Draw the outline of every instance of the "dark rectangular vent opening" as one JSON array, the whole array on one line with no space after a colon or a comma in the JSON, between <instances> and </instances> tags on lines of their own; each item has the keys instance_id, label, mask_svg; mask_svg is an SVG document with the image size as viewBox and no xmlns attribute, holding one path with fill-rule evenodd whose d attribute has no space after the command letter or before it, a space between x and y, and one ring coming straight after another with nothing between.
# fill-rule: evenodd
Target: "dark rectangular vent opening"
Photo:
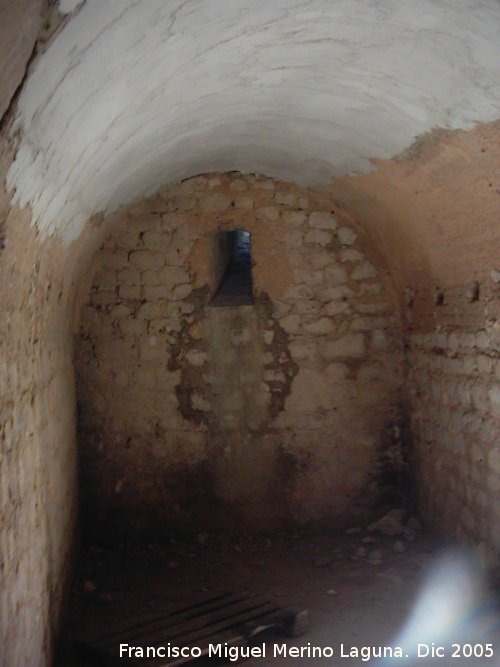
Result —
<instances>
[{"instance_id":1,"label":"dark rectangular vent opening","mask_svg":"<svg viewBox=\"0 0 500 667\"><path fill-rule=\"evenodd\" d=\"M218 288L211 302L211 306L224 306L247 305L253 303L252 282L251 235L246 230L233 230L228 232L223 232L219 239L219 247L227 259L227 264Z\"/></svg>"}]
</instances>

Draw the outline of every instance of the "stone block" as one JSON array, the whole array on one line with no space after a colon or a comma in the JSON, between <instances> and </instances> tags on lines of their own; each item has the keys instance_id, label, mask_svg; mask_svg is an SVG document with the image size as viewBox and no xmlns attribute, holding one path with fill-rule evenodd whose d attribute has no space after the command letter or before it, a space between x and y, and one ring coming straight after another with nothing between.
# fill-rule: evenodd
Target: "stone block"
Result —
<instances>
[{"instance_id":1,"label":"stone block","mask_svg":"<svg viewBox=\"0 0 500 667\"><path fill-rule=\"evenodd\" d=\"M273 303L273 313L275 318L279 319L283 317L289 313L292 308L292 305L283 300L276 299Z\"/></svg>"},{"instance_id":2,"label":"stone block","mask_svg":"<svg viewBox=\"0 0 500 667\"><path fill-rule=\"evenodd\" d=\"M146 321L141 319L136 319L128 318L120 321L119 327L122 333L126 337L139 337L145 332L146 328Z\"/></svg>"},{"instance_id":3,"label":"stone block","mask_svg":"<svg viewBox=\"0 0 500 667\"><path fill-rule=\"evenodd\" d=\"M192 286L188 283L184 284L177 285L173 288L171 298L174 300L181 300L189 297L192 291Z\"/></svg>"},{"instance_id":4,"label":"stone block","mask_svg":"<svg viewBox=\"0 0 500 667\"><path fill-rule=\"evenodd\" d=\"M284 300L291 301L307 299L311 298L313 293L312 289L308 285L300 284L288 288L284 295Z\"/></svg>"},{"instance_id":5,"label":"stone block","mask_svg":"<svg viewBox=\"0 0 500 667\"><path fill-rule=\"evenodd\" d=\"M127 300L135 300L141 298L141 285L121 285L119 288L119 295L120 299Z\"/></svg>"},{"instance_id":6,"label":"stone block","mask_svg":"<svg viewBox=\"0 0 500 667\"><path fill-rule=\"evenodd\" d=\"M154 336L147 334L143 334L139 341L139 355L141 360L145 360L154 361L158 359L159 349L159 340L158 336Z\"/></svg>"},{"instance_id":7,"label":"stone block","mask_svg":"<svg viewBox=\"0 0 500 667\"><path fill-rule=\"evenodd\" d=\"M271 382L286 383L286 377L282 370L271 369L266 371L264 375L265 382Z\"/></svg>"},{"instance_id":8,"label":"stone block","mask_svg":"<svg viewBox=\"0 0 500 667\"><path fill-rule=\"evenodd\" d=\"M305 234L304 241L307 244L312 244L319 245L323 247L328 245L331 241L331 234L327 231L320 229L313 229Z\"/></svg>"},{"instance_id":9,"label":"stone block","mask_svg":"<svg viewBox=\"0 0 500 667\"><path fill-rule=\"evenodd\" d=\"M362 357L365 353L365 349L364 336L361 334L349 334L334 341L329 341L321 346L321 355L328 359L347 357Z\"/></svg>"},{"instance_id":10,"label":"stone block","mask_svg":"<svg viewBox=\"0 0 500 667\"><path fill-rule=\"evenodd\" d=\"M190 276L189 272L186 268L179 266L167 266L162 269L160 273L161 284L165 285L167 289L171 289L175 286L181 284L190 283Z\"/></svg>"},{"instance_id":11,"label":"stone block","mask_svg":"<svg viewBox=\"0 0 500 667\"><path fill-rule=\"evenodd\" d=\"M263 337L264 341L266 345L271 345L274 339L274 331L272 330L268 330L264 332Z\"/></svg>"},{"instance_id":12,"label":"stone block","mask_svg":"<svg viewBox=\"0 0 500 667\"><path fill-rule=\"evenodd\" d=\"M98 288L104 290L114 290L118 282L117 277L117 272L106 269L102 269L97 271L94 277L93 281L93 285Z\"/></svg>"},{"instance_id":13,"label":"stone block","mask_svg":"<svg viewBox=\"0 0 500 667\"><path fill-rule=\"evenodd\" d=\"M359 369L358 374L358 380L360 383L367 382L377 382L383 379L384 375L384 371L383 367L379 364L371 364L369 365L364 365Z\"/></svg>"},{"instance_id":14,"label":"stone block","mask_svg":"<svg viewBox=\"0 0 500 667\"><path fill-rule=\"evenodd\" d=\"M309 259L309 263L314 270L322 269L327 267L334 262L334 258L331 253L321 250L323 251L315 252Z\"/></svg>"},{"instance_id":15,"label":"stone block","mask_svg":"<svg viewBox=\"0 0 500 667\"><path fill-rule=\"evenodd\" d=\"M209 178L207 183L207 187L211 189L218 187L222 185L222 178L219 176L214 176L210 178Z\"/></svg>"},{"instance_id":16,"label":"stone block","mask_svg":"<svg viewBox=\"0 0 500 667\"><path fill-rule=\"evenodd\" d=\"M284 235L283 240L285 247L290 248L300 248L302 245L303 235L300 230L291 230L290 232Z\"/></svg>"},{"instance_id":17,"label":"stone block","mask_svg":"<svg viewBox=\"0 0 500 667\"><path fill-rule=\"evenodd\" d=\"M484 375L488 375L494 371L495 364L495 360L487 356L483 355L479 355L477 358L477 366L479 374Z\"/></svg>"},{"instance_id":18,"label":"stone block","mask_svg":"<svg viewBox=\"0 0 500 667\"><path fill-rule=\"evenodd\" d=\"M145 285L143 288L145 298L149 301L155 301L161 299L168 299L170 295L168 289L163 285Z\"/></svg>"},{"instance_id":19,"label":"stone block","mask_svg":"<svg viewBox=\"0 0 500 667\"><path fill-rule=\"evenodd\" d=\"M300 338L295 340L290 343L289 348L290 353L294 359L311 359L316 355L317 351L317 344L313 341L308 341L304 339Z\"/></svg>"},{"instance_id":20,"label":"stone block","mask_svg":"<svg viewBox=\"0 0 500 667\"><path fill-rule=\"evenodd\" d=\"M112 322L125 320L132 316L133 307L124 303L120 303L112 308L109 312L109 316Z\"/></svg>"},{"instance_id":21,"label":"stone block","mask_svg":"<svg viewBox=\"0 0 500 667\"><path fill-rule=\"evenodd\" d=\"M344 300L355 295L355 291L347 286L329 286L327 287L323 287L316 292L316 298L324 302L339 300Z\"/></svg>"},{"instance_id":22,"label":"stone block","mask_svg":"<svg viewBox=\"0 0 500 667\"><path fill-rule=\"evenodd\" d=\"M206 212L221 212L225 211L231 207L231 203L232 201L230 196L223 193L214 193L214 194L204 197L200 199L199 207L201 211Z\"/></svg>"},{"instance_id":23,"label":"stone block","mask_svg":"<svg viewBox=\"0 0 500 667\"><path fill-rule=\"evenodd\" d=\"M373 348L379 350L387 350L389 346L389 342L385 333L383 330L377 330L372 333L371 342Z\"/></svg>"},{"instance_id":24,"label":"stone block","mask_svg":"<svg viewBox=\"0 0 500 667\"><path fill-rule=\"evenodd\" d=\"M209 400L205 399L201 394L197 393L193 393L191 397L191 405L194 410L205 412L209 412L212 410L212 406Z\"/></svg>"},{"instance_id":25,"label":"stone block","mask_svg":"<svg viewBox=\"0 0 500 667\"><path fill-rule=\"evenodd\" d=\"M351 248L343 248L340 253L340 261L344 263L345 262L358 262L364 259L363 255L358 250Z\"/></svg>"},{"instance_id":26,"label":"stone block","mask_svg":"<svg viewBox=\"0 0 500 667\"><path fill-rule=\"evenodd\" d=\"M114 379L116 386L122 388L127 388L129 385L130 379L127 371L123 369L119 369L115 374Z\"/></svg>"},{"instance_id":27,"label":"stone block","mask_svg":"<svg viewBox=\"0 0 500 667\"><path fill-rule=\"evenodd\" d=\"M355 241L357 237L357 233L349 227L343 227L339 228L337 232L337 236L340 242L344 246L351 246Z\"/></svg>"},{"instance_id":28,"label":"stone block","mask_svg":"<svg viewBox=\"0 0 500 667\"><path fill-rule=\"evenodd\" d=\"M309 215L308 221L309 227L325 230L333 231L337 228L338 224L337 218L332 214L328 212L314 212Z\"/></svg>"},{"instance_id":29,"label":"stone block","mask_svg":"<svg viewBox=\"0 0 500 667\"><path fill-rule=\"evenodd\" d=\"M284 331L289 334L293 334L297 333L300 329L301 319L298 314L291 314L284 317L279 320L279 324Z\"/></svg>"},{"instance_id":30,"label":"stone block","mask_svg":"<svg viewBox=\"0 0 500 667\"><path fill-rule=\"evenodd\" d=\"M500 496L500 474L490 473L487 478L487 486L490 491Z\"/></svg>"},{"instance_id":31,"label":"stone block","mask_svg":"<svg viewBox=\"0 0 500 667\"><path fill-rule=\"evenodd\" d=\"M490 399L491 407L492 411L495 416L500 417L500 384L494 384L488 391L489 401Z\"/></svg>"},{"instance_id":32,"label":"stone block","mask_svg":"<svg viewBox=\"0 0 500 667\"><path fill-rule=\"evenodd\" d=\"M376 314L387 313L391 311L390 305L386 302L373 302L369 303L356 303L356 310L361 313L366 314Z\"/></svg>"},{"instance_id":33,"label":"stone block","mask_svg":"<svg viewBox=\"0 0 500 667\"><path fill-rule=\"evenodd\" d=\"M361 293L372 295L377 295L383 293L384 289L381 283L375 283L372 282L368 283L361 283L360 288Z\"/></svg>"},{"instance_id":34,"label":"stone block","mask_svg":"<svg viewBox=\"0 0 500 667\"><path fill-rule=\"evenodd\" d=\"M354 280L358 281L373 278L377 276L377 272L374 266L368 261L364 261L364 262L356 266L352 272L351 276Z\"/></svg>"},{"instance_id":35,"label":"stone block","mask_svg":"<svg viewBox=\"0 0 500 667\"><path fill-rule=\"evenodd\" d=\"M258 220L265 221L273 222L278 220L280 215L279 209L274 206L267 206L265 207L261 207L256 209L256 216Z\"/></svg>"},{"instance_id":36,"label":"stone block","mask_svg":"<svg viewBox=\"0 0 500 667\"><path fill-rule=\"evenodd\" d=\"M291 191L282 191L278 190L275 195L275 201L280 204L292 207L297 206L298 198L297 194Z\"/></svg>"},{"instance_id":37,"label":"stone block","mask_svg":"<svg viewBox=\"0 0 500 667\"><path fill-rule=\"evenodd\" d=\"M168 247L164 254L165 264L171 266L180 267L184 267L186 262L186 258L192 245L180 239Z\"/></svg>"},{"instance_id":38,"label":"stone block","mask_svg":"<svg viewBox=\"0 0 500 667\"><path fill-rule=\"evenodd\" d=\"M248 210L253 209L255 201L253 197L249 195L241 195L234 199L235 208L239 209Z\"/></svg>"},{"instance_id":39,"label":"stone block","mask_svg":"<svg viewBox=\"0 0 500 667\"><path fill-rule=\"evenodd\" d=\"M322 270L311 271L303 270L296 270L295 274L298 282L303 283L312 288L316 288L324 282L324 276Z\"/></svg>"},{"instance_id":40,"label":"stone block","mask_svg":"<svg viewBox=\"0 0 500 667\"><path fill-rule=\"evenodd\" d=\"M157 380L154 367L149 367L147 368L141 368L136 371L135 376L136 381L138 385L147 389L154 389L157 385Z\"/></svg>"},{"instance_id":41,"label":"stone block","mask_svg":"<svg viewBox=\"0 0 500 667\"><path fill-rule=\"evenodd\" d=\"M462 370L465 375L472 375L476 373L478 368L478 359L471 354L463 359L462 364Z\"/></svg>"},{"instance_id":42,"label":"stone block","mask_svg":"<svg viewBox=\"0 0 500 667\"><path fill-rule=\"evenodd\" d=\"M154 270L150 270L144 271L140 273L140 281L143 286L154 286L163 285L165 282L162 271L168 267L163 267L163 269Z\"/></svg>"},{"instance_id":43,"label":"stone block","mask_svg":"<svg viewBox=\"0 0 500 667\"><path fill-rule=\"evenodd\" d=\"M165 260L163 254L153 252L146 250L138 250L130 253L130 264L134 267L143 271L148 270L157 270L165 264Z\"/></svg>"},{"instance_id":44,"label":"stone block","mask_svg":"<svg viewBox=\"0 0 500 667\"><path fill-rule=\"evenodd\" d=\"M148 231L144 233L143 237L144 249L155 251L156 250L162 250L168 245L169 241L169 237L165 232L153 231Z\"/></svg>"},{"instance_id":45,"label":"stone block","mask_svg":"<svg viewBox=\"0 0 500 667\"><path fill-rule=\"evenodd\" d=\"M130 359L133 348L129 342L130 341L126 341L115 339L108 340L100 340L95 343L95 351L96 357L101 363L105 361L122 361L125 359Z\"/></svg>"},{"instance_id":46,"label":"stone block","mask_svg":"<svg viewBox=\"0 0 500 667\"><path fill-rule=\"evenodd\" d=\"M191 349L186 355L186 360L190 365L198 367L203 366L207 362L208 358L207 353L201 350L195 349Z\"/></svg>"},{"instance_id":47,"label":"stone block","mask_svg":"<svg viewBox=\"0 0 500 667\"><path fill-rule=\"evenodd\" d=\"M492 280L495 284L499 284L500 282L500 270L496 269L492 269L490 272L490 275Z\"/></svg>"},{"instance_id":48,"label":"stone block","mask_svg":"<svg viewBox=\"0 0 500 667\"><path fill-rule=\"evenodd\" d=\"M116 250L103 253L102 260L102 264L104 268L108 270L117 271L124 268L128 263L129 254L127 250L121 249L116 249Z\"/></svg>"},{"instance_id":49,"label":"stone block","mask_svg":"<svg viewBox=\"0 0 500 667\"><path fill-rule=\"evenodd\" d=\"M327 267L324 271L324 275L325 281L328 285L337 286L345 284L348 280L348 276L346 270L342 266L338 266Z\"/></svg>"},{"instance_id":50,"label":"stone block","mask_svg":"<svg viewBox=\"0 0 500 667\"><path fill-rule=\"evenodd\" d=\"M205 326L203 321L194 321L189 327L189 334L192 339L197 340L203 339L205 335Z\"/></svg>"},{"instance_id":51,"label":"stone block","mask_svg":"<svg viewBox=\"0 0 500 667\"><path fill-rule=\"evenodd\" d=\"M149 321L148 326L148 334L151 336L156 336L164 334L172 330L172 320L166 316L162 318L157 318ZM174 321L175 324L178 321Z\"/></svg>"},{"instance_id":52,"label":"stone block","mask_svg":"<svg viewBox=\"0 0 500 667\"><path fill-rule=\"evenodd\" d=\"M369 331L375 329L381 329L389 327L391 323L389 319L377 317L358 317L353 320L351 326L353 330L358 331Z\"/></svg>"},{"instance_id":53,"label":"stone block","mask_svg":"<svg viewBox=\"0 0 500 667\"><path fill-rule=\"evenodd\" d=\"M117 248L122 248L129 252L132 250L137 250L140 242L139 237L139 233L132 230L128 232L121 232L115 236L113 236L114 241Z\"/></svg>"},{"instance_id":54,"label":"stone block","mask_svg":"<svg viewBox=\"0 0 500 667\"><path fill-rule=\"evenodd\" d=\"M340 300L338 301L332 301L328 303L324 306L324 311L327 316L333 317L350 312L352 310L350 304L346 301Z\"/></svg>"},{"instance_id":55,"label":"stone block","mask_svg":"<svg viewBox=\"0 0 500 667\"><path fill-rule=\"evenodd\" d=\"M313 322L304 323L303 327L305 332L315 335L325 335L333 331L334 327L332 320L327 317L323 317Z\"/></svg>"},{"instance_id":56,"label":"stone block","mask_svg":"<svg viewBox=\"0 0 500 667\"><path fill-rule=\"evenodd\" d=\"M128 267L122 269L118 271L117 276L117 283L120 285L137 285L141 283L141 274L139 270Z\"/></svg>"},{"instance_id":57,"label":"stone block","mask_svg":"<svg viewBox=\"0 0 500 667\"><path fill-rule=\"evenodd\" d=\"M287 400L286 407L296 413L312 413L318 411L330 410L333 406L335 398L335 394L334 389L331 385L329 378L325 377L324 372L320 369L301 367L292 385L291 395Z\"/></svg>"},{"instance_id":58,"label":"stone block","mask_svg":"<svg viewBox=\"0 0 500 667\"><path fill-rule=\"evenodd\" d=\"M264 179L256 178L255 181L255 187L261 190L270 191L274 191L275 189L275 185L273 180L271 179Z\"/></svg>"},{"instance_id":59,"label":"stone block","mask_svg":"<svg viewBox=\"0 0 500 667\"><path fill-rule=\"evenodd\" d=\"M500 475L500 447L497 442L491 449L488 454L488 465L489 469L495 473L495 474Z\"/></svg>"},{"instance_id":60,"label":"stone block","mask_svg":"<svg viewBox=\"0 0 500 667\"><path fill-rule=\"evenodd\" d=\"M117 303L117 296L115 291L106 291L102 290L97 292L92 293L90 301L93 307L103 307L111 305Z\"/></svg>"},{"instance_id":61,"label":"stone block","mask_svg":"<svg viewBox=\"0 0 500 667\"><path fill-rule=\"evenodd\" d=\"M330 380L334 382L341 382L345 380L349 372L349 367L342 363L331 363L325 368L325 373Z\"/></svg>"},{"instance_id":62,"label":"stone block","mask_svg":"<svg viewBox=\"0 0 500 667\"><path fill-rule=\"evenodd\" d=\"M295 307L295 311L302 316L311 317L317 317L321 310L321 305L319 301L313 300L301 300L296 302Z\"/></svg>"},{"instance_id":63,"label":"stone block","mask_svg":"<svg viewBox=\"0 0 500 667\"><path fill-rule=\"evenodd\" d=\"M293 227L298 227L302 225L307 219L307 215L300 211L284 211L282 214L282 219L284 223Z\"/></svg>"},{"instance_id":64,"label":"stone block","mask_svg":"<svg viewBox=\"0 0 500 667\"><path fill-rule=\"evenodd\" d=\"M136 315L138 319L149 320L164 317L166 309L166 304L163 302L156 302L147 302L141 305L138 310Z\"/></svg>"},{"instance_id":65,"label":"stone block","mask_svg":"<svg viewBox=\"0 0 500 667\"><path fill-rule=\"evenodd\" d=\"M229 187L230 191L239 192L247 191L248 190L248 186L247 182L243 179L236 179L231 181Z\"/></svg>"}]
</instances>

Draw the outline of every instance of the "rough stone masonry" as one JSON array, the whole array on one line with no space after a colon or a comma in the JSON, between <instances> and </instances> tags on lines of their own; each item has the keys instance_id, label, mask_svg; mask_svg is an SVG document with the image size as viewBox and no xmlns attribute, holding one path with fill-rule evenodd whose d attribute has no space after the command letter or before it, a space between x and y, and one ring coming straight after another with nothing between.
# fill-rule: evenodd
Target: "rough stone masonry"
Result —
<instances>
[{"instance_id":1,"label":"rough stone masonry","mask_svg":"<svg viewBox=\"0 0 500 667\"><path fill-rule=\"evenodd\" d=\"M394 295L382 262L354 221L325 197L294 185L265 178L232 173L194 177L116 215L92 268L92 286L83 305L76 357L85 507L140 529L151 527L197 529L209 527L267 529L279 525L325 521L341 524L368 514L384 492L380 485L382 468L402 466L388 433L401 418L404 370L400 321ZM209 303L221 276L217 253L217 232L242 228L251 233L254 291L254 305L214 308Z\"/></svg>"}]
</instances>

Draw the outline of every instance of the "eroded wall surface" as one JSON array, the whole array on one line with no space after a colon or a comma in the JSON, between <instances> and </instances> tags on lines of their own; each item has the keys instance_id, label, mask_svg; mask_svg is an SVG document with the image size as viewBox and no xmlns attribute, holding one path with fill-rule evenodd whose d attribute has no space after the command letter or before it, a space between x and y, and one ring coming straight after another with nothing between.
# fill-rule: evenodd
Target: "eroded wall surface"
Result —
<instances>
[{"instance_id":1,"label":"eroded wall surface","mask_svg":"<svg viewBox=\"0 0 500 667\"><path fill-rule=\"evenodd\" d=\"M117 215L96 258L95 274L83 310L76 357L84 495L89 515L122 517L125 525L140 528L151 522L157 526L186 528L269 529L279 522L344 521L368 514L384 492L380 479L397 459L392 429L401 418L403 369L400 325L392 290L382 263L354 221L325 197L287 183L235 174L197 176ZM215 308L208 304L218 283L212 243L218 231L241 228L251 232L255 304Z\"/></svg>"},{"instance_id":2,"label":"eroded wall surface","mask_svg":"<svg viewBox=\"0 0 500 667\"><path fill-rule=\"evenodd\" d=\"M8 216L6 226L6 247L0 251L0 301L3 307L0 324L0 665L36 667L50 663L68 584L74 538L77 496L74 378L72 364L72 345L67 306L72 279L57 244L40 244L26 214L13 210Z\"/></svg>"},{"instance_id":3,"label":"eroded wall surface","mask_svg":"<svg viewBox=\"0 0 500 667\"><path fill-rule=\"evenodd\" d=\"M420 304L420 321L416 331L410 335L409 365L410 369L409 381L412 409L412 428L415 445L414 459L419 491L421 512L429 526L442 535L452 535L462 542L478 545L482 558L490 567L497 568L500 549L500 346L499 305L500 285L491 279L481 286L476 282L427 296L432 306ZM432 326L435 317L440 323L438 327Z\"/></svg>"},{"instance_id":4,"label":"eroded wall surface","mask_svg":"<svg viewBox=\"0 0 500 667\"><path fill-rule=\"evenodd\" d=\"M499 292L500 204L498 174L500 155L500 125L499 121L478 126L471 132L436 131L422 138L398 159L377 163L377 169L370 174L341 179L333 185L334 194L362 222L386 257L405 306L405 336L408 349L409 382L408 387L413 426L413 456L422 517L427 526L440 534L479 546L485 560L498 569L500 522L498 499L500 440L499 394L500 306Z\"/></svg>"},{"instance_id":5,"label":"eroded wall surface","mask_svg":"<svg viewBox=\"0 0 500 667\"><path fill-rule=\"evenodd\" d=\"M0 141L0 525L0 666L5 667L38 667L51 664L69 582L76 516L77 493L74 382L68 305L71 300L72 272L58 243L51 240L42 243L36 231L30 224L30 209L21 211L11 206L9 193L5 189L5 174L12 160L14 149L1 136ZM20 88L30 62L49 28L46 3L40 0L0 1L0 115L4 129L14 108L13 98Z\"/></svg>"}]
</instances>

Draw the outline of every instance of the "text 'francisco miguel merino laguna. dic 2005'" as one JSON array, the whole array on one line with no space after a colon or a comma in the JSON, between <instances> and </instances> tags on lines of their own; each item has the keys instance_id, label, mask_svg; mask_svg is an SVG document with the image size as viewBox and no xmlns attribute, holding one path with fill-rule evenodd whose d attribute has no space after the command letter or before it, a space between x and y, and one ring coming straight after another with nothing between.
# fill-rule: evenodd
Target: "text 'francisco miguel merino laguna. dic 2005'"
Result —
<instances>
[{"instance_id":1,"label":"text 'francisco miguel merino laguna. dic 2005'","mask_svg":"<svg viewBox=\"0 0 500 667\"><path fill-rule=\"evenodd\" d=\"M234 662L250 658L287 658L292 659L335 658L356 659L363 662L367 662L374 658L399 658L410 657L400 646L366 646L356 647L341 643L330 646L315 646L310 643L300 647L289 646L285 643L263 644L250 646L232 645L225 643L210 644L203 652L201 648L194 646L185 647L168 644L163 646L147 647L140 647L127 644L120 644L119 656L125 658L185 658L192 659L199 658L205 653L206 657L223 659ZM429 657L434 651L426 644L419 644L415 651L414 657Z\"/></svg>"}]
</instances>

